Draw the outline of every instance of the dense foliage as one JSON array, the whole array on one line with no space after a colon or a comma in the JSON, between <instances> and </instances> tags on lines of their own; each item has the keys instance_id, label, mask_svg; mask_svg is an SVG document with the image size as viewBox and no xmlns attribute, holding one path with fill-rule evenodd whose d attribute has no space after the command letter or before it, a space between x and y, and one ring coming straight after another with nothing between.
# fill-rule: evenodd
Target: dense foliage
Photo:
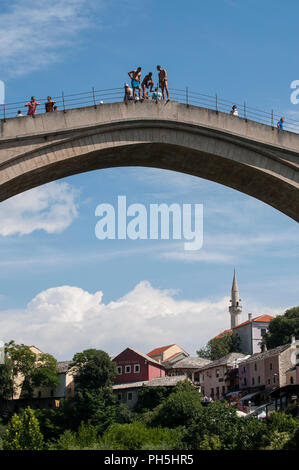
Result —
<instances>
[{"instance_id":1,"label":"dense foliage","mask_svg":"<svg viewBox=\"0 0 299 470\"><path fill-rule=\"evenodd\" d=\"M16 344L14 341L11 341L5 345L6 366L10 368L10 376L14 384L17 377L22 377L21 385L21 396L27 398L31 398L34 392L34 388L41 386L55 388L59 382L59 378L57 368L57 362L55 358L49 354L44 354L44 353L37 355L31 350L29 346ZM6 388L10 387L8 380L6 383Z\"/></svg>"},{"instance_id":2,"label":"dense foliage","mask_svg":"<svg viewBox=\"0 0 299 470\"><path fill-rule=\"evenodd\" d=\"M299 306L287 310L283 315L278 315L270 322L269 327L269 332L264 336L264 341L268 349L271 349L284 344L291 343L291 339L292 335L295 335L296 339L299 339Z\"/></svg>"},{"instance_id":3,"label":"dense foliage","mask_svg":"<svg viewBox=\"0 0 299 470\"><path fill-rule=\"evenodd\" d=\"M240 418L235 409L226 403L216 402L204 406L201 401L201 396L197 389L189 382L181 382L173 388L162 387L155 389L142 389L139 403L132 412L125 404L116 403L112 390L112 382L114 364L111 368L104 351L88 350L74 356L74 360L72 365L78 387L73 398L65 399L57 409L32 410L28 408L12 416L6 427L0 427L0 449L2 440L4 449L47 449L51 450L100 449L111 450L118 449L127 450L154 449L169 450L220 450L297 449L299 444L299 419L282 412L272 414L268 419Z\"/></svg>"},{"instance_id":4,"label":"dense foliage","mask_svg":"<svg viewBox=\"0 0 299 470\"><path fill-rule=\"evenodd\" d=\"M212 360L213 361L225 356L233 352L240 352L240 339L238 335L234 334L228 333L218 338L215 338L209 341L206 346L197 351L198 356L203 358Z\"/></svg>"}]
</instances>

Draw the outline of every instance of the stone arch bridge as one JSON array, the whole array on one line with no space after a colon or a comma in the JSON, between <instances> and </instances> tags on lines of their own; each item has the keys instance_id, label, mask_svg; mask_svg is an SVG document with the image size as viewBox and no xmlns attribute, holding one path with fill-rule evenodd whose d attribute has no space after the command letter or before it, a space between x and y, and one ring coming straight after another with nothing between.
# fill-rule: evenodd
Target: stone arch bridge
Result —
<instances>
[{"instance_id":1,"label":"stone arch bridge","mask_svg":"<svg viewBox=\"0 0 299 470\"><path fill-rule=\"evenodd\" d=\"M209 109L192 106L173 101L156 103L150 102L111 103L38 115L34 119L30 116L1 121L0 136L0 202L36 186L68 176L87 171L111 167L132 166L153 167L181 172L207 179L230 187L263 201L299 222L299 135Z\"/></svg>"}]
</instances>

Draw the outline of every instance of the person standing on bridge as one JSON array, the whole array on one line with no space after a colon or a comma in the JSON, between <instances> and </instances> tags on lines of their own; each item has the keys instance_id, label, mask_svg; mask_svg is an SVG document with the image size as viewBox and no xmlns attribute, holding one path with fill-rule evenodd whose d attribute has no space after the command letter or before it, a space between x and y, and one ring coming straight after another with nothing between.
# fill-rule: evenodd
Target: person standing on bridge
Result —
<instances>
[{"instance_id":1,"label":"person standing on bridge","mask_svg":"<svg viewBox=\"0 0 299 470\"><path fill-rule=\"evenodd\" d=\"M139 67L135 70L131 70L133 71L128 72L128 75L131 79L131 84L133 91L133 96L135 100L136 98L136 89L138 89L139 93L139 99L141 99L141 72L142 68L140 67Z\"/></svg>"},{"instance_id":2,"label":"person standing on bridge","mask_svg":"<svg viewBox=\"0 0 299 470\"><path fill-rule=\"evenodd\" d=\"M284 128L284 123L283 125L284 121L284 119L282 116L281 119L278 121L277 126L278 129L283 130Z\"/></svg>"},{"instance_id":3,"label":"person standing on bridge","mask_svg":"<svg viewBox=\"0 0 299 470\"><path fill-rule=\"evenodd\" d=\"M56 104L56 101L53 101L49 95L47 98L47 102L45 104L45 108L46 112L53 112L54 108L54 104Z\"/></svg>"},{"instance_id":4,"label":"person standing on bridge","mask_svg":"<svg viewBox=\"0 0 299 470\"><path fill-rule=\"evenodd\" d=\"M150 88L150 93L152 93L153 88L154 84L152 78L152 72L149 72L144 78L142 82L143 97L144 99L148 99L148 96L146 92L146 89Z\"/></svg>"},{"instance_id":5,"label":"person standing on bridge","mask_svg":"<svg viewBox=\"0 0 299 470\"><path fill-rule=\"evenodd\" d=\"M36 109L39 104L40 106L40 103L36 101L35 96L31 97L31 101L26 103L25 106L29 108L28 109L27 115L32 115L30 116L35 117L36 113Z\"/></svg>"},{"instance_id":6,"label":"person standing on bridge","mask_svg":"<svg viewBox=\"0 0 299 470\"><path fill-rule=\"evenodd\" d=\"M157 69L159 72L159 88L161 88L163 100L165 99L165 92L166 90L167 98L168 102L169 100L168 82L167 79L167 73L166 69L162 69L160 65L159 66L158 64Z\"/></svg>"}]
</instances>

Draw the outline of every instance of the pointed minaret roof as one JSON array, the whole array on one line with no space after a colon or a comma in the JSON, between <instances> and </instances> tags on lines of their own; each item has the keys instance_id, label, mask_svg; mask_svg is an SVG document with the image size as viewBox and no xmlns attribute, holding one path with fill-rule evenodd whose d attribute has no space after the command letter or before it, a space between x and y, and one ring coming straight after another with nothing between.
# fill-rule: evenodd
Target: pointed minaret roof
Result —
<instances>
[{"instance_id":1,"label":"pointed minaret roof","mask_svg":"<svg viewBox=\"0 0 299 470\"><path fill-rule=\"evenodd\" d=\"M239 294L238 284L237 283L235 269L234 270L233 282L232 287L232 295L233 297L233 293L237 293Z\"/></svg>"},{"instance_id":2,"label":"pointed minaret roof","mask_svg":"<svg viewBox=\"0 0 299 470\"><path fill-rule=\"evenodd\" d=\"M241 318L242 306L241 308L240 301L239 290L237 282L235 269L234 268L234 273L232 286L231 293L231 307L230 305L229 310L231 317L231 328L233 328L240 324Z\"/></svg>"}]
</instances>

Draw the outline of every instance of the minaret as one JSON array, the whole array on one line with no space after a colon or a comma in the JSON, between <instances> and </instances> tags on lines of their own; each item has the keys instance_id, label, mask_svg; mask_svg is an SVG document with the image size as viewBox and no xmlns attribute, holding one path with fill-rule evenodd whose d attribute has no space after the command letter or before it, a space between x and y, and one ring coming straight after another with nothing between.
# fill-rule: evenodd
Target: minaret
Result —
<instances>
[{"instance_id":1,"label":"minaret","mask_svg":"<svg viewBox=\"0 0 299 470\"><path fill-rule=\"evenodd\" d=\"M234 269L234 274L232 287L231 294L231 307L230 305L229 310L231 317L231 328L235 327L241 323L241 317L242 307L240 306L240 302L241 300L239 296L239 291L236 279L235 271Z\"/></svg>"}]
</instances>

